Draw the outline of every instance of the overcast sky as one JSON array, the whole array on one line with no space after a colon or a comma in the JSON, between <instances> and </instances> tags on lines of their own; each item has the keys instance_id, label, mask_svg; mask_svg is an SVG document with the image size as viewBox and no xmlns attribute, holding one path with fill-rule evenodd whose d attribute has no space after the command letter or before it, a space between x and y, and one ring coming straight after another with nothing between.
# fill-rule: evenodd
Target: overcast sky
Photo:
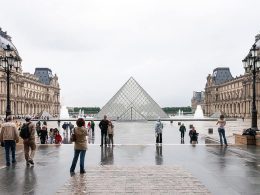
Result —
<instances>
[{"instance_id":1,"label":"overcast sky","mask_svg":"<svg viewBox=\"0 0 260 195\"><path fill-rule=\"evenodd\" d=\"M212 73L213 68L229 66L234 77L244 73L243 66L241 60L245 57L254 41L254 36L260 32L260 0L135 0L22 0L9 0L1 1L0 24L3 30L7 31L23 60L22 65L24 71L34 73L35 67L47 67L51 69L58 75L61 88L62 104L68 106L97 106L102 107L119 89L132 75L160 106L190 106L193 92L204 90L207 75Z\"/></svg>"}]
</instances>

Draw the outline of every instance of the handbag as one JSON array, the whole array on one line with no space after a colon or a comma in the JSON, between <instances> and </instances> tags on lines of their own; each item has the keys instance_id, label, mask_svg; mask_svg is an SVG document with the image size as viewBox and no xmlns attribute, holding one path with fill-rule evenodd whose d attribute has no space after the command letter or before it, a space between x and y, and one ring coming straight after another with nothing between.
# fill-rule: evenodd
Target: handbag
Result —
<instances>
[{"instance_id":1,"label":"handbag","mask_svg":"<svg viewBox=\"0 0 260 195\"><path fill-rule=\"evenodd\" d=\"M5 147L4 142L1 142L1 147Z\"/></svg>"}]
</instances>

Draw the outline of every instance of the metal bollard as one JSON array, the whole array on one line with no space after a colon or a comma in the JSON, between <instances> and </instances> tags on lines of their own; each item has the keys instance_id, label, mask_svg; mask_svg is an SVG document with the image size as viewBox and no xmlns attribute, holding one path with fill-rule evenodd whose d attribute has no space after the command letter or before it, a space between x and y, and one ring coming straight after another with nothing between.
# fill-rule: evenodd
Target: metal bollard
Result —
<instances>
[{"instance_id":1,"label":"metal bollard","mask_svg":"<svg viewBox=\"0 0 260 195\"><path fill-rule=\"evenodd\" d=\"M213 128L209 128L208 130L208 134L213 134Z\"/></svg>"}]
</instances>

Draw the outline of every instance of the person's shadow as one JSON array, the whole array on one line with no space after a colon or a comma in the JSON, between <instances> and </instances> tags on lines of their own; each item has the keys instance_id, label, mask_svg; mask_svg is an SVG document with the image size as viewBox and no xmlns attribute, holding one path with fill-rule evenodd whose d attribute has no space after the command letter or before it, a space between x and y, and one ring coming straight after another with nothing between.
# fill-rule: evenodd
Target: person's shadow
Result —
<instances>
[{"instance_id":1,"label":"person's shadow","mask_svg":"<svg viewBox=\"0 0 260 195\"><path fill-rule=\"evenodd\" d=\"M163 157L162 150L162 146L156 146L155 160L155 164L158 165L162 165L163 163Z\"/></svg>"},{"instance_id":2,"label":"person's shadow","mask_svg":"<svg viewBox=\"0 0 260 195\"><path fill-rule=\"evenodd\" d=\"M101 160L100 164L103 165L113 165L114 163L113 147L101 147Z\"/></svg>"}]
</instances>

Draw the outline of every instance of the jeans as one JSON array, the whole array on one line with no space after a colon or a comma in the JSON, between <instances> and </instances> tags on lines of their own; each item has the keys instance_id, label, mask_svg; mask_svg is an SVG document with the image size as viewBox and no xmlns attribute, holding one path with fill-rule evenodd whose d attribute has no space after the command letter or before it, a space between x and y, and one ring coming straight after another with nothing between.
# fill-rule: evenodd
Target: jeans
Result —
<instances>
[{"instance_id":1,"label":"jeans","mask_svg":"<svg viewBox=\"0 0 260 195\"><path fill-rule=\"evenodd\" d=\"M225 145L227 145L227 141L225 135L225 129L221 128L218 128L218 131L220 139L220 144L223 145L223 142L222 137L223 137Z\"/></svg>"},{"instance_id":2,"label":"jeans","mask_svg":"<svg viewBox=\"0 0 260 195\"><path fill-rule=\"evenodd\" d=\"M184 137L185 132L183 132L185 131L181 132L181 138L185 138Z\"/></svg>"},{"instance_id":3,"label":"jeans","mask_svg":"<svg viewBox=\"0 0 260 195\"><path fill-rule=\"evenodd\" d=\"M52 136L50 136L50 144L53 144L54 137Z\"/></svg>"},{"instance_id":4,"label":"jeans","mask_svg":"<svg viewBox=\"0 0 260 195\"><path fill-rule=\"evenodd\" d=\"M109 144L112 144L113 146L113 134L108 134L109 138Z\"/></svg>"},{"instance_id":5,"label":"jeans","mask_svg":"<svg viewBox=\"0 0 260 195\"><path fill-rule=\"evenodd\" d=\"M84 165L86 150L74 150L74 156L70 170L70 172L74 172L75 170L76 165L78 160L79 154L80 156L80 172L83 172L84 170Z\"/></svg>"},{"instance_id":6,"label":"jeans","mask_svg":"<svg viewBox=\"0 0 260 195\"><path fill-rule=\"evenodd\" d=\"M158 133L156 139L156 143L162 143L162 133Z\"/></svg>"},{"instance_id":7,"label":"jeans","mask_svg":"<svg viewBox=\"0 0 260 195\"><path fill-rule=\"evenodd\" d=\"M105 145L107 145L107 131L101 131L101 145L103 145L103 140L105 140Z\"/></svg>"},{"instance_id":8,"label":"jeans","mask_svg":"<svg viewBox=\"0 0 260 195\"><path fill-rule=\"evenodd\" d=\"M6 165L9 166L10 164L10 156L9 152L11 148L12 159L12 163L15 163L16 161L15 154L16 146L16 142L13 140L5 140L4 143L5 147L6 161Z\"/></svg>"}]
</instances>

